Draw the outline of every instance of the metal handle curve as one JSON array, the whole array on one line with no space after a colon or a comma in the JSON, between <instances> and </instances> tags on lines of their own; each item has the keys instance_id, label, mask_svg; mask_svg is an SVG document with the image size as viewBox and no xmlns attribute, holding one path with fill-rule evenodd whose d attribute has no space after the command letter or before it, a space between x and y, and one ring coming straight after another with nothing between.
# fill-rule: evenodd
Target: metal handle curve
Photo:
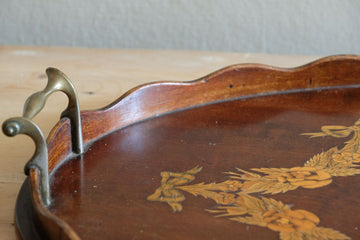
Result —
<instances>
[{"instance_id":1,"label":"metal handle curve","mask_svg":"<svg viewBox=\"0 0 360 240\"><path fill-rule=\"evenodd\" d=\"M82 133L80 113L79 104L77 94L74 86L68 77L63 73L59 70L54 68L47 68L46 73L48 77L48 82L45 88L41 91L35 93L30 96L26 101L24 106L23 117L31 119L37 115L41 111L44 106L49 95L55 92L60 91L64 92L67 96L69 101L67 107L60 116L63 117L68 117L71 123L72 141L72 147L74 152L79 154L83 153L83 146Z\"/></svg>"},{"instance_id":2,"label":"metal handle curve","mask_svg":"<svg viewBox=\"0 0 360 240\"><path fill-rule=\"evenodd\" d=\"M24 173L29 176L30 168L35 168L39 171L40 186L40 190L44 204L46 205L50 204L49 178L48 177L48 153L47 148L46 141L40 129L34 122L29 119L22 117L14 117L16 118L11 118L5 121L2 126L2 129L5 135L11 137L15 136L19 134L23 134L27 135L32 138L35 144L35 152L31 158L24 167Z\"/></svg>"},{"instance_id":3,"label":"metal handle curve","mask_svg":"<svg viewBox=\"0 0 360 240\"><path fill-rule=\"evenodd\" d=\"M67 108L62 112L61 117L68 117L70 120L73 152L80 154L83 153L83 148L82 133L80 113L78 100L76 91L71 81L66 76L66 75L57 69L53 68L49 68L45 70L48 77L48 83L44 89L31 95L26 101L24 107L23 116L11 118L5 121L2 126L2 129L5 135L12 137L18 134L24 134L30 136L33 140L35 144L35 152L25 166L24 170L26 175L29 175L30 169L35 168L38 170L40 183L40 190L44 204L46 205L50 204L50 197L48 165L48 151L46 141L41 130L31 119L37 115L43 108L49 95L57 91L62 91L68 96L69 102Z\"/></svg>"}]
</instances>

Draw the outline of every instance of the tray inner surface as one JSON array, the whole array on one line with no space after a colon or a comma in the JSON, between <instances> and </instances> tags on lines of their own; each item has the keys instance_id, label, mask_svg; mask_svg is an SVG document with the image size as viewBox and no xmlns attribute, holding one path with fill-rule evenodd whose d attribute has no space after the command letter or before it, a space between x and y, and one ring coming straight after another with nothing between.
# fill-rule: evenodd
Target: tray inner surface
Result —
<instances>
[{"instance_id":1,"label":"tray inner surface","mask_svg":"<svg viewBox=\"0 0 360 240\"><path fill-rule=\"evenodd\" d=\"M228 101L175 112L138 123L112 133L95 142L82 157L68 160L51 174L51 191L52 203L49 210L67 222L84 239L120 239L217 239L279 239L286 235L317 230L322 234L345 236L360 240L360 177L354 167L345 168L346 176L337 176L325 167L305 167L306 162L323 152L317 159L329 157L341 162L346 154L351 155L356 165L356 149L349 140L359 141L353 137L357 134L356 126L351 128L360 117L360 89L349 88L284 94ZM289 185L267 185L259 179L257 188L252 185L257 181L248 178L237 168L262 176L267 176L280 183ZM333 125L324 130L333 135L310 138L302 133L322 132L321 126ZM271 209L281 206L281 201L293 210L275 210L285 212L285 216L276 215ZM251 170L253 168L272 168L274 172L268 173ZM291 214L302 214L297 223L294 219ZM243 208L252 209L252 213L240 213ZM236 211L235 217L231 215L216 216ZM254 217L246 223L242 217ZM284 192L277 193L276 189L282 188ZM269 205L269 199L273 199L273 206ZM245 193L252 186L253 192Z\"/></svg>"}]
</instances>

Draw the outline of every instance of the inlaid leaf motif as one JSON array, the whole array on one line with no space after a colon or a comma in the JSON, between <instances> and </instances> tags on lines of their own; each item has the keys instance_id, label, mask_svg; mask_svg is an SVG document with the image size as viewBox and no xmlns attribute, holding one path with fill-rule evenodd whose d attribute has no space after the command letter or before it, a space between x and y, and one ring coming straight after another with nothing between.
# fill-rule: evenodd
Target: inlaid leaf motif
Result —
<instances>
[{"instance_id":1,"label":"inlaid leaf motif","mask_svg":"<svg viewBox=\"0 0 360 240\"><path fill-rule=\"evenodd\" d=\"M333 176L351 176L355 175L360 174L360 169L356 168L348 167L350 168L342 167L331 167L333 168L328 168L327 171Z\"/></svg>"},{"instance_id":2,"label":"inlaid leaf motif","mask_svg":"<svg viewBox=\"0 0 360 240\"><path fill-rule=\"evenodd\" d=\"M206 211L214 214L218 214L214 217L228 217L239 216L244 215L248 213L248 209L244 206L217 206L217 209L213 210L212 210L207 209Z\"/></svg>"},{"instance_id":3,"label":"inlaid leaf motif","mask_svg":"<svg viewBox=\"0 0 360 240\"><path fill-rule=\"evenodd\" d=\"M291 232L293 233L285 232L281 232L280 235L280 239L283 240L304 240L307 238L304 238L304 234L300 232Z\"/></svg>"},{"instance_id":4,"label":"inlaid leaf motif","mask_svg":"<svg viewBox=\"0 0 360 240\"><path fill-rule=\"evenodd\" d=\"M338 152L338 148L336 147L334 147L325 152L321 152L320 154L317 154L304 164L305 167L312 167L322 169L327 168L331 160L331 156L335 153Z\"/></svg>"},{"instance_id":5,"label":"inlaid leaf motif","mask_svg":"<svg viewBox=\"0 0 360 240\"><path fill-rule=\"evenodd\" d=\"M283 173L288 171L288 168L251 168L252 171L254 171L269 175L279 176Z\"/></svg>"},{"instance_id":6,"label":"inlaid leaf motif","mask_svg":"<svg viewBox=\"0 0 360 240\"><path fill-rule=\"evenodd\" d=\"M324 137L329 136L339 138L349 137L353 132L353 137L345 143L343 148L334 147L315 155L302 166L287 168L252 168L248 170L237 168L237 172L224 172L230 179L219 183L199 183L191 185L186 185L194 180L197 173L201 171L202 167L196 167L182 173L168 172L161 172L161 186L152 194L146 198L151 201L167 202L175 213L182 211L181 202L185 200L185 196L181 191L187 192L196 197L200 196L204 198L211 199L217 204L216 208L205 210L217 217L223 217L240 223L265 227L273 231L279 232L280 240L346 240L351 239L344 234L332 229L318 226L320 222L319 217L309 211L301 209L292 210L289 206L272 198L256 197L249 195L254 193L263 194L273 194L284 193L298 188L311 189L323 187L332 183L333 177L342 176L349 176L360 174L360 119L351 127L338 126L322 126L321 132L301 134L313 137Z\"/></svg>"},{"instance_id":7,"label":"inlaid leaf motif","mask_svg":"<svg viewBox=\"0 0 360 240\"><path fill-rule=\"evenodd\" d=\"M238 217L230 218L230 220L242 223L251 225L255 225L265 227L266 225L266 223L262 220L261 215L254 215L250 217Z\"/></svg>"},{"instance_id":8,"label":"inlaid leaf motif","mask_svg":"<svg viewBox=\"0 0 360 240\"><path fill-rule=\"evenodd\" d=\"M261 212L259 213L266 211L266 206L265 206L263 201L259 199L249 195L245 194L240 194L242 195L239 195L243 201L244 204L248 210L248 211L255 212Z\"/></svg>"},{"instance_id":9,"label":"inlaid leaf motif","mask_svg":"<svg viewBox=\"0 0 360 240\"><path fill-rule=\"evenodd\" d=\"M289 210L289 208L288 206L284 204L280 201L274 200L276 199L262 197L261 199L264 204L265 204L267 210L284 211Z\"/></svg>"}]
</instances>

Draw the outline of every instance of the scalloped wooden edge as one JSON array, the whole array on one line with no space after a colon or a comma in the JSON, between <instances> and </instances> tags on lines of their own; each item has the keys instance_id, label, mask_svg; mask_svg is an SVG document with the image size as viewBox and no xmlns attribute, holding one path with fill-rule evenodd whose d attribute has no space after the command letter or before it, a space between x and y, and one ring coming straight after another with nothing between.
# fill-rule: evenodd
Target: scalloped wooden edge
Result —
<instances>
[{"instance_id":1,"label":"scalloped wooden edge","mask_svg":"<svg viewBox=\"0 0 360 240\"><path fill-rule=\"evenodd\" d=\"M141 121L177 110L233 99L261 96L290 91L320 89L332 87L343 87L353 85L360 88L360 56L350 55L340 55L323 58L302 66L294 68L280 68L259 64L244 64L229 66L199 79L187 82L158 82L141 85L128 91L107 107L98 110L81 112L84 144L88 144L105 135L119 129ZM39 221L50 239L75 240L81 239L68 224L51 213L42 203L39 189L38 174L36 170L32 170L29 177L30 181L31 200ZM71 154L71 139L68 119L62 119L54 127L48 136L49 166L50 173ZM17 225L18 230L22 227Z\"/></svg>"}]
</instances>

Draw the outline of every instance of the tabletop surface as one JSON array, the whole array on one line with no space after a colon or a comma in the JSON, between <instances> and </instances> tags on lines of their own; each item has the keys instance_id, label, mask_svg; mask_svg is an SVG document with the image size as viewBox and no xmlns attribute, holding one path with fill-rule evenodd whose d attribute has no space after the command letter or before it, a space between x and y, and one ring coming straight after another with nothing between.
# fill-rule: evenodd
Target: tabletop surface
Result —
<instances>
[{"instance_id":1,"label":"tabletop surface","mask_svg":"<svg viewBox=\"0 0 360 240\"><path fill-rule=\"evenodd\" d=\"M244 63L258 63L271 65L279 67L296 67L320 58L315 56L285 56L260 54L212 52L153 50L138 50L122 49L124 50L53 47L7 46L0 46L0 117L1 123L8 118L21 115L24 102L29 95L44 88L47 80L44 70L48 67L55 67L61 70L72 80L79 94L80 108L86 110L101 108L109 104L127 91L136 86L144 83L156 81L187 81L197 79L219 69L230 65ZM16 197L20 187L25 178L23 167L34 151L34 145L29 137L23 136L18 136L14 138L8 138L1 131L0 136L0 232L0 239L15 239L14 222L13 216ZM61 112L66 107L67 103L65 95L56 92L48 101L44 109L34 120L41 128L46 136L58 120Z\"/></svg>"}]
</instances>

